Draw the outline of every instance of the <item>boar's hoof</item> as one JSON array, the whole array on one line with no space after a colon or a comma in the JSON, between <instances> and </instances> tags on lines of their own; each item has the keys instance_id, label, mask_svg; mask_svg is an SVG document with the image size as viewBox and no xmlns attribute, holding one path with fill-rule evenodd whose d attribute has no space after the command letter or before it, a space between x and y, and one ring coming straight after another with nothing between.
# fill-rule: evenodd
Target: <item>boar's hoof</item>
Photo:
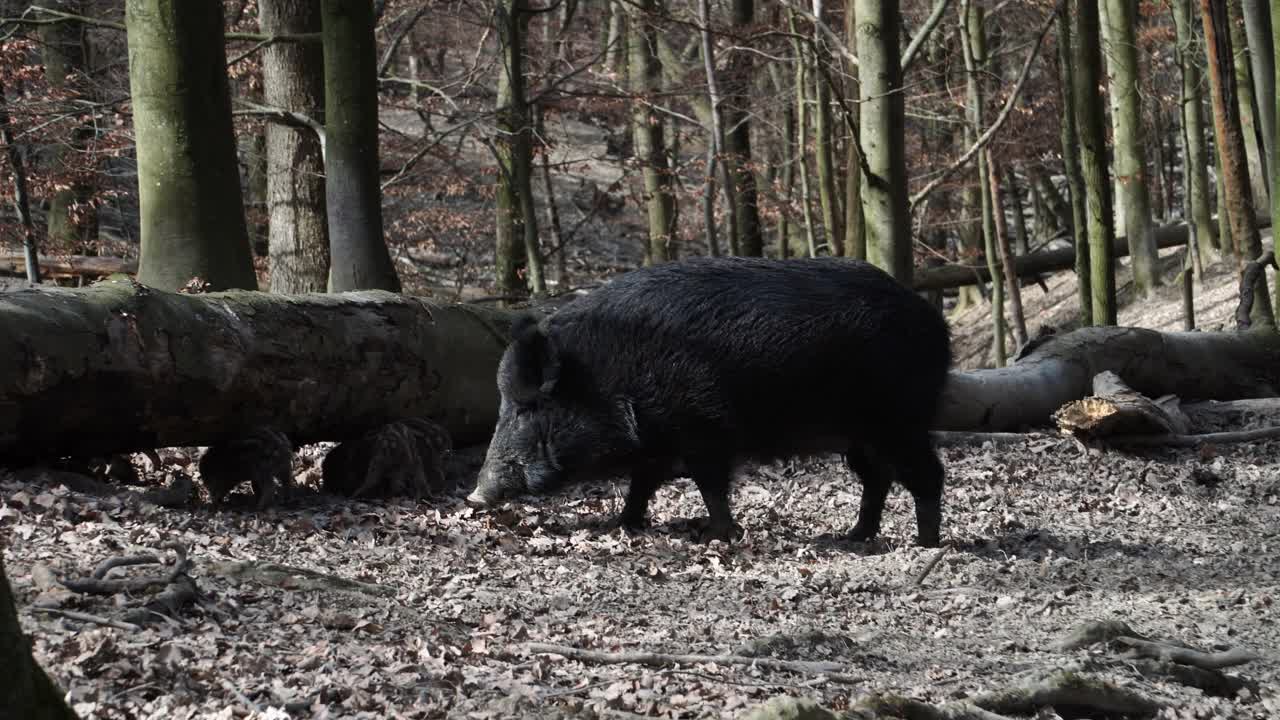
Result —
<instances>
[{"instance_id":1,"label":"boar's hoof","mask_svg":"<svg viewBox=\"0 0 1280 720\"><path fill-rule=\"evenodd\" d=\"M917 535L916 544L921 547L928 548L935 548L940 546L940 538L938 532L929 532L925 533L920 533Z\"/></svg>"},{"instance_id":2,"label":"boar's hoof","mask_svg":"<svg viewBox=\"0 0 1280 720\"><path fill-rule=\"evenodd\" d=\"M466 504L475 509L482 509L487 508L494 504L484 495L477 490L469 494L465 499Z\"/></svg>"},{"instance_id":3,"label":"boar's hoof","mask_svg":"<svg viewBox=\"0 0 1280 720\"><path fill-rule=\"evenodd\" d=\"M709 543L713 541L718 540L726 544L730 544L743 535L743 529L737 523L719 524L712 523L707 525L700 534L700 540L705 543Z\"/></svg>"}]
</instances>

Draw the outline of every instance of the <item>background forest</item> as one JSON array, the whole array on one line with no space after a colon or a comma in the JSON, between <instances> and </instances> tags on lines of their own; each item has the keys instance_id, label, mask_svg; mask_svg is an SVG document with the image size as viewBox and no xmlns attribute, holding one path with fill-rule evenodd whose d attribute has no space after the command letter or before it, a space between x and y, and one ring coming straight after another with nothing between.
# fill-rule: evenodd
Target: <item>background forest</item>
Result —
<instances>
[{"instance_id":1,"label":"background forest","mask_svg":"<svg viewBox=\"0 0 1280 720\"><path fill-rule=\"evenodd\" d=\"M1280 204L1276 64L1280 56L1280 4L1245 0L48 0L0 3L0 327L8 347L0 366L0 666L0 720L16 717L464 717L1269 718L1280 715L1280 628L1274 620L1280 562L1280 294L1270 222ZM947 474L944 548L911 547L911 496L890 495L882 538L860 545L842 536L859 501L858 479L833 457L753 466L735 485L735 515L749 532L734 544L696 542L699 494L682 478L655 498L649 532L622 534L599 522L620 505L619 490L595 486L482 511L462 501L494 429L494 375L514 307L553 312L628 270L700 255L867 258L942 308L952 329L955 363L935 433ZM206 461L214 447L263 461L217 476ZM303 494L273 502L273 471Z\"/></svg>"}]
</instances>

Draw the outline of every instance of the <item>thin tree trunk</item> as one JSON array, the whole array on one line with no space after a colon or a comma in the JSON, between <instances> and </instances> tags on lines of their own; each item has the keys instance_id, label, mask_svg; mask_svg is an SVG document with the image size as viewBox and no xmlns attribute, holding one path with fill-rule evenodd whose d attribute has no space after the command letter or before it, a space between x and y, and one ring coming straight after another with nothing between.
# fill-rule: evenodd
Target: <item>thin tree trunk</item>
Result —
<instances>
[{"instance_id":1,"label":"thin tree trunk","mask_svg":"<svg viewBox=\"0 0 1280 720\"><path fill-rule=\"evenodd\" d=\"M1271 192L1273 227L1275 223L1280 222L1280 147L1274 147L1276 154L1273 159L1271 170ZM1273 67L1280 67L1280 2L1270 2L1273 54ZM1275 310L1280 313L1280 276L1276 276L1275 281ZM1274 99L1274 111L1278 122L1280 122L1280 92L1276 92ZM1277 236L1273 228L1273 238Z\"/></svg>"},{"instance_id":2,"label":"thin tree trunk","mask_svg":"<svg viewBox=\"0 0 1280 720\"><path fill-rule=\"evenodd\" d=\"M667 262L671 257L670 249L674 236L674 219L673 196L670 186L670 172L667 160L663 118L648 102L661 78L661 68L657 54L655 30L648 16L657 10L656 0L641 0L632 6L627 21L629 32L629 52L628 70L631 92L639 99L632 104L635 156L641 163L648 215L648 251L646 255L652 264Z\"/></svg>"},{"instance_id":3,"label":"thin tree trunk","mask_svg":"<svg viewBox=\"0 0 1280 720\"><path fill-rule=\"evenodd\" d=\"M782 209L778 216L778 256L784 259L792 256L791 237L793 223L791 221L791 206L794 193L796 132L796 106L794 102L784 102L782 113L783 134L782 143L776 164L782 175ZM769 66L769 73L777 96L794 98L794 94L787 94L788 88L778 64L772 62Z\"/></svg>"},{"instance_id":4,"label":"thin tree trunk","mask_svg":"<svg viewBox=\"0 0 1280 720\"><path fill-rule=\"evenodd\" d=\"M1228 9L1215 0L1199 0L1208 53L1210 82L1213 101L1215 127L1219 140L1226 198L1226 210L1229 215L1232 236L1235 241L1241 263L1255 260L1261 253L1261 240L1254 213L1254 206L1244 149L1245 145L1239 113L1242 102L1238 101L1235 72L1232 67L1233 48ZM1256 285L1253 312L1254 323L1274 324L1269 295L1265 281Z\"/></svg>"},{"instance_id":5,"label":"thin tree trunk","mask_svg":"<svg viewBox=\"0 0 1280 720\"><path fill-rule=\"evenodd\" d=\"M729 246L736 255L739 241L735 210L736 195L729 165L720 161L724 156L724 135L721 104L722 98L715 66L715 52L710 27L710 14L708 0L699 0L700 38L705 73L708 89L710 127L708 131L710 138L707 163L706 189L704 199L704 223L708 244L713 256L719 255L720 248L715 228L715 199L716 173L721 171L729 225Z\"/></svg>"},{"instance_id":6,"label":"thin tree trunk","mask_svg":"<svg viewBox=\"0 0 1280 720\"><path fill-rule=\"evenodd\" d=\"M1091 0L1074 0L1075 14L1074 72L1072 91L1079 139L1081 175L1086 191L1087 200L1092 316L1094 325L1116 325L1117 311L1115 300L1115 264L1112 252L1114 241L1114 221L1107 168L1104 122L1104 101L1100 95L1102 68L1098 6Z\"/></svg>"},{"instance_id":7,"label":"thin tree trunk","mask_svg":"<svg viewBox=\"0 0 1280 720\"><path fill-rule=\"evenodd\" d=\"M70 187L57 188L48 198L46 241L50 248L65 250L96 251L97 209L91 199L94 193L94 180L78 172ZM38 26L46 80L52 89L68 90L68 77L83 73L86 68L86 28L84 24L69 22L54 22ZM91 120L75 128L68 143L54 143L35 161L55 172L60 172L63 161L82 152L86 143L97 133ZM64 0L55 6L59 10L78 15L85 14L83 0ZM78 222L72 214L81 216Z\"/></svg>"},{"instance_id":8,"label":"thin tree trunk","mask_svg":"<svg viewBox=\"0 0 1280 720\"><path fill-rule=\"evenodd\" d=\"M625 70L624 65L628 54L626 24L626 12L622 2L614 0L609 3L609 19L605 39L605 74L609 76L620 74Z\"/></svg>"},{"instance_id":9,"label":"thin tree trunk","mask_svg":"<svg viewBox=\"0 0 1280 720\"><path fill-rule=\"evenodd\" d=\"M1135 287L1140 295L1148 296L1161 284L1156 250L1153 242L1149 187L1146 175L1145 145L1146 141L1140 104L1140 86L1136 36L1137 16L1137 3L1130 0L1106 0L1105 54L1115 110L1112 120L1115 140L1114 153L1114 169L1118 203L1124 218L1123 225L1130 248Z\"/></svg>"},{"instance_id":10,"label":"thin tree trunk","mask_svg":"<svg viewBox=\"0 0 1280 720\"><path fill-rule=\"evenodd\" d=\"M1076 56L1072 44L1071 2L1064 2L1058 11L1057 24L1059 32L1058 62L1059 68L1059 95L1062 109L1061 128L1061 141L1064 165L1071 206L1070 221L1075 251L1075 271L1077 280L1080 323L1082 327L1094 324L1088 214L1086 189L1081 170L1080 137L1077 127L1077 113L1074 93ZM1045 187L1044 196L1051 206L1056 192L1047 173L1041 168L1036 176L1040 186ZM1046 214L1057 214L1056 208Z\"/></svg>"},{"instance_id":11,"label":"thin tree trunk","mask_svg":"<svg viewBox=\"0 0 1280 720\"><path fill-rule=\"evenodd\" d=\"M1196 47L1198 40L1191 7L1192 0L1173 0L1173 11L1177 36L1176 49L1181 78L1181 95L1180 99L1184 162L1186 181L1183 190L1190 211L1185 220L1193 226L1193 235L1198 261L1203 262L1206 251L1219 247L1217 229L1212 219L1209 200L1210 194L1207 165L1200 68L1195 59L1200 55Z\"/></svg>"},{"instance_id":12,"label":"thin tree trunk","mask_svg":"<svg viewBox=\"0 0 1280 720\"><path fill-rule=\"evenodd\" d=\"M1168 220L1170 208L1170 201L1166 191L1167 185L1167 179L1165 173L1165 136L1160 109L1154 108L1152 114L1154 141L1152 145L1154 171L1151 175L1152 186L1152 193L1157 200L1156 206L1152 209L1153 217L1163 222Z\"/></svg>"},{"instance_id":13,"label":"thin tree trunk","mask_svg":"<svg viewBox=\"0 0 1280 720\"><path fill-rule=\"evenodd\" d=\"M826 46L825 38L818 23L814 23L813 50L808 57L813 66L813 75L815 106L814 141L824 232L829 244L829 255L844 256L844 243L843 214L836 188L831 101L826 79L818 64L835 54L819 50ZM812 0L813 15L820 20L823 16L823 0Z\"/></svg>"},{"instance_id":14,"label":"thin tree trunk","mask_svg":"<svg viewBox=\"0 0 1280 720\"><path fill-rule=\"evenodd\" d=\"M40 284L40 273L38 261L38 250L31 213L26 169L22 149L15 140L9 109L9 101L3 86L0 84L0 142L5 146L11 172L14 191L14 208L23 231L23 249L24 265L29 285L36 285Z\"/></svg>"},{"instance_id":15,"label":"thin tree trunk","mask_svg":"<svg viewBox=\"0 0 1280 720\"><path fill-rule=\"evenodd\" d=\"M257 289L242 200L227 79L221 3L194 3L181 0L128 0L125 9L130 62L129 69L137 157L141 234L139 282L159 289L176 290L197 276L215 289L239 288Z\"/></svg>"},{"instance_id":16,"label":"thin tree trunk","mask_svg":"<svg viewBox=\"0 0 1280 720\"><path fill-rule=\"evenodd\" d=\"M550 167L550 147L544 147L541 157L541 177L547 204L548 225L550 229L552 246L557 254L556 259L556 283L561 289L568 286L567 256L568 250L566 246ZM539 137L546 138L543 107L540 102L536 107L536 129Z\"/></svg>"},{"instance_id":17,"label":"thin tree trunk","mask_svg":"<svg viewBox=\"0 0 1280 720\"><path fill-rule=\"evenodd\" d=\"M1258 122L1254 94L1255 85L1250 62L1251 52L1246 38L1245 21L1241 5L1242 0L1225 0L1229 18L1230 36L1234 54L1232 63L1235 71L1236 93L1240 123L1248 167L1249 178L1255 207L1268 207L1269 191L1264 153L1258 138Z\"/></svg>"},{"instance_id":18,"label":"thin tree trunk","mask_svg":"<svg viewBox=\"0 0 1280 720\"><path fill-rule=\"evenodd\" d=\"M1025 316L1021 299L1019 278L1015 270L1009 238L1005 222L1005 213L1001 195L999 179L1001 172L993 152L989 146L985 150L990 191L993 208L995 238L1009 297L1015 343L1020 349L1027 341L1027 334ZM1017 202L1013 203L1016 212L1021 213Z\"/></svg>"},{"instance_id":19,"label":"thin tree trunk","mask_svg":"<svg viewBox=\"0 0 1280 720\"><path fill-rule=\"evenodd\" d=\"M1008 197L1010 211L1012 215L1014 242L1016 253L1022 255L1029 253L1029 243L1028 230L1024 214L1024 208L1021 197L1021 189L1017 182L1016 173L1012 168L1006 174L1006 183L1009 193Z\"/></svg>"},{"instance_id":20,"label":"thin tree trunk","mask_svg":"<svg viewBox=\"0 0 1280 720\"><path fill-rule=\"evenodd\" d=\"M859 149L859 126L855 111L852 128L846 128L849 137L846 142L845 161L844 243L845 254L850 257L866 260L867 253L861 193L862 176ZM848 51L856 53L857 34L855 2L845 1L845 38ZM858 98L857 69L851 66L847 71L851 87L845 96Z\"/></svg>"},{"instance_id":21,"label":"thin tree trunk","mask_svg":"<svg viewBox=\"0 0 1280 720\"><path fill-rule=\"evenodd\" d=\"M1003 269L996 232L994 199L990 179L989 152L977 155L977 176L981 201L983 246L992 280L993 355L996 367L1004 367L1007 359ZM984 96L979 74L987 69L987 58L983 9L967 0L962 0L960 6L963 25L961 29L961 42L967 79L967 95L970 132L975 139L982 134L984 122Z\"/></svg>"},{"instance_id":22,"label":"thin tree trunk","mask_svg":"<svg viewBox=\"0 0 1280 720\"><path fill-rule=\"evenodd\" d=\"M793 49L796 59L795 80L794 84L797 122L796 141L796 153L801 190L801 208L809 258L817 256L817 243L813 220L809 171L807 155L808 99L808 64L805 60L803 44L797 31L795 13L789 13L789 29L792 35Z\"/></svg>"},{"instance_id":23,"label":"thin tree trunk","mask_svg":"<svg viewBox=\"0 0 1280 720\"><path fill-rule=\"evenodd\" d=\"M379 178L377 68L373 8L368 3L321 0L325 91L325 191L330 244L330 268L328 286L330 293L377 288L399 293L401 286L384 238Z\"/></svg>"},{"instance_id":24,"label":"thin tree trunk","mask_svg":"<svg viewBox=\"0 0 1280 720\"><path fill-rule=\"evenodd\" d=\"M730 71L736 88L728 93L725 115L725 151L731 162L739 239L739 251L745 256L761 256L763 252L763 238L758 205L758 196L755 177L752 168L752 152L750 136L750 118L753 102L750 83L753 74L754 56L749 50L739 50L734 54ZM735 30L744 31L754 22L754 0L732 0L732 17Z\"/></svg>"},{"instance_id":25,"label":"thin tree trunk","mask_svg":"<svg viewBox=\"0 0 1280 720\"><path fill-rule=\"evenodd\" d=\"M900 62L901 19L898 0L855 0L855 10L858 19L857 54L859 59L860 111L860 144L866 160L866 174L863 178L862 195L869 258L900 281L909 285L913 269L905 152L905 114Z\"/></svg>"},{"instance_id":26,"label":"thin tree trunk","mask_svg":"<svg viewBox=\"0 0 1280 720\"><path fill-rule=\"evenodd\" d=\"M278 293L325 292L329 273L329 240L327 219L324 160L319 136L312 130L272 122L266 128L267 198L269 220L268 257L271 291ZM323 47L314 43L274 43L265 48L263 58L263 94L268 106L302 114L323 125L324 119L324 78ZM259 0L260 28L266 34L314 33L322 30L318 4L305 0Z\"/></svg>"},{"instance_id":27,"label":"thin tree trunk","mask_svg":"<svg viewBox=\"0 0 1280 720\"><path fill-rule=\"evenodd\" d=\"M1273 30L1268 6L1275 3L1262 0L1242 0L1242 11L1250 56L1254 87L1266 166L1274 175L1276 135L1276 97L1275 48L1272 36Z\"/></svg>"}]
</instances>

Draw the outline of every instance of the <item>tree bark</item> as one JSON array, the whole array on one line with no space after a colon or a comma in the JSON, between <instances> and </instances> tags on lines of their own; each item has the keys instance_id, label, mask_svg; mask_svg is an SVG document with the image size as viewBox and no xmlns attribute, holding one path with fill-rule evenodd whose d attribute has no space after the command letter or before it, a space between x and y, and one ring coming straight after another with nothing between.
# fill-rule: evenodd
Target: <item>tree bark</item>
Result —
<instances>
[{"instance_id":1,"label":"tree bark","mask_svg":"<svg viewBox=\"0 0 1280 720\"><path fill-rule=\"evenodd\" d=\"M78 717L67 705L61 691L33 658L28 640L22 631L17 613L15 598L7 577L3 561L3 553L0 553L0 665L6 673L5 681L0 683L0 718L21 718L25 720L74 720Z\"/></svg>"},{"instance_id":2,"label":"tree bark","mask_svg":"<svg viewBox=\"0 0 1280 720\"><path fill-rule=\"evenodd\" d=\"M1092 394L1093 377L1104 371L1114 372L1135 390L1151 398L1174 393L1184 401L1273 397L1280 392L1280 337L1270 327L1244 332L1159 332L1146 329L1122 327L1090 327L1049 338L1006 368L951 373L934 426L934 430L1011 431L1052 424L1051 415L1065 404Z\"/></svg>"},{"instance_id":3,"label":"tree bark","mask_svg":"<svg viewBox=\"0 0 1280 720\"><path fill-rule=\"evenodd\" d=\"M861 193L862 176L859 149L859 123L854 112L851 128L847 128L849 134L845 151L845 166L844 241L845 256L866 260L867 253ZM855 53L857 40L856 9L854 2L845 2L845 37L848 50ZM858 97L857 69L851 66L847 71L851 87L846 96Z\"/></svg>"},{"instance_id":4,"label":"tree bark","mask_svg":"<svg viewBox=\"0 0 1280 720\"><path fill-rule=\"evenodd\" d=\"M834 132L831 107L831 99L826 77L819 64L835 54L821 51L826 45L825 38L816 22L813 29L812 48L807 60L813 65L813 75L815 107L814 144L819 185L819 196L822 212L824 233L828 243L828 253L833 256L844 256L844 244L843 213L836 190L835 165L832 137ZM823 16L823 0L812 0L813 15L821 20Z\"/></svg>"},{"instance_id":5,"label":"tree bark","mask_svg":"<svg viewBox=\"0 0 1280 720\"><path fill-rule=\"evenodd\" d=\"M325 169L320 137L312 130L273 122L266 128L267 198L269 220L268 259L271 292L282 293L325 292L329 273L329 242L325 193ZM263 98L267 106L305 115L324 126L324 67L323 48L315 43L273 43L263 50ZM321 32L319 5L309 0L259 0L260 29L265 35Z\"/></svg>"},{"instance_id":6,"label":"tree bark","mask_svg":"<svg viewBox=\"0 0 1280 720\"><path fill-rule=\"evenodd\" d=\"M859 59L860 143L867 160L862 185L862 198L869 259L903 283L910 284L913 267L905 152L905 114L900 65L901 19L898 0L855 0L855 10L858 19L857 54Z\"/></svg>"},{"instance_id":7,"label":"tree bark","mask_svg":"<svg viewBox=\"0 0 1280 720\"><path fill-rule=\"evenodd\" d=\"M93 176L77 175L70 186L55 190L49 198L46 216L46 243L61 250L84 251L96 241L97 211L91 200L94 193ZM68 78L84 72L86 68L86 28L82 23L57 22L40 25L38 29L47 81L53 89L77 91L77 82L68 87ZM57 143L47 148L38 161L42 166L54 172L64 171L62 165L65 158L75 156L97 132L91 122L73 129L69 143ZM59 10L78 15L84 15L83 0L64 0L55 6ZM73 209L82 217L78 223L73 216Z\"/></svg>"},{"instance_id":8,"label":"tree bark","mask_svg":"<svg viewBox=\"0 0 1280 720\"><path fill-rule=\"evenodd\" d=\"M657 55L656 31L649 16L657 11L656 0L641 0L630 7L627 22L629 33L629 68L630 88L634 96L632 114L635 154L641 165L648 216L648 251L646 255L651 265L666 262L673 258L674 228L674 197L671 187L671 173L667 159L663 117L649 104L661 77L661 65Z\"/></svg>"},{"instance_id":9,"label":"tree bark","mask_svg":"<svg viewBox=\"0 0 1280 720\"><path fill-rule=\"evenodd\" d=\"M1233 48L1228 10L1223 3L1212 0L1200 0L1201 16L1206 39L1216 135L1218 140L1226 198L1225 206L1238 256L1243 263L1255 260L1261 253L1261 240L1256 221L1244 149L1245 145L1239 116L1240 102L1237 95L1236 76L1232 67ZM1274 324L1269 295L1265 281L1256 284L1253 314L1256 323Z\"/></svg>"},{"instance_id":10,"label":"tree bark","mask_svg":"<svg viewBox=\"0 0 1280 720\"><path fill-rule=\"evenodd\" d=\"M1006 325L1004 313L1004 280L996 230L994 198L990 181L989 153L983 152L978 155L976 166L981 203L983 246L989 272L992 279L991 309L994 364L998 367L1004 366L1007 360L1006 337ZM961 29L961 42L967 81L968 123L969 138L975 140L982 135L984 122L984 96L979 75L987 70L987 57L985 33L983 28L985 13L981 7L967 0L961 0L961 18L964 25Z\"/></svg>"},{"instance_id":11,"label":"tree bark","mask_svg":"<svg viewBox=\"0 0 1280 720\"><path fill-rule=\"evenodd\" d=\"M1264 0L1242 0L1242 11L1247 40L1250 50L1250 58L1264 153L1267 167L1274 177L1276 161L1275 149L1276 143L1276 101L1275 47L1272 35L1273 31L1269 5L1275 4Z\"/></svg>"},{"instance_id":12,"label":"tree bark","mask_svg":"<svg viewBox=\"0 0 1280 720\"><path fill-rule=\"evenodd\" d=\"M1199 55L1197 50L1198 36L1193 25L1192 0L1174 0L1173 11L1177 36L1177 61L1181 76L1181 112L1184 162L1189 181L1183 191L1190 206L1189 222L1193 223L1195 246L1202 260L1207 251L1218 246L1217 226L1211 221L1210 195L1201 85L1202 76L1196 59Z\"/></svg>"},{"instance_id":13,"label":"tree bark","mask_svg":"<svg viewBox=\"0 0 1280 720\"><path fill-rule=\"evenodd\" d=\"M178 445L208 445L229 432L265 424L289 435L296 444L352 437L398 419L430 416L451 432L456 447L485 440L495 424L499 397L493 378L507 341L508 313L463 305L450 305L378 291L339 295L280 295L231 291L207 295L167 293L117 279L78 290L38 288L0 295L0 336L14 352L0 380L0 397L6 410L0 422L0 457L12 462L38 452L42 457L107 454Z\"/></svg>"},{"instance_id":14,"label":"tree bark","mask_svg":"<svg viewBox=\"0 0 1280 720\"><path fill-rule=\"evenodd\" d=\"M325 87L326 203L330 244L330 265L328 288L332 293L376 288L398 293L401 286L384 238L379 179L377 74L373 8L369 3L321 0Z\"/></svg>"},{"instance_id":15,"label":"tree bark","mask_svg":"<svg viewBox=\"0 0 1280 720\"><path fill-rule=\"evenodd\" d=\"M140 280L159 289L176 290L197 276L216 289L257 288L242 201L226 70L222 4L173 0L128 0L125 7L130 82L137 153L141 238Z\"/></svg>"},{"instance_id":16,"label":"tree bark","mask_svg":"<svg viewBox=\"0 0 1280 720\"><path fill-rule=\"evenodd\" d=\"M1116 112L1112 118L1114 134L1114 172L1118 194L1116 199L1124 218L1123 227L1129 243L1135 287L1140 295L1149 297L1160 284L1157 253L1151 235L1153 229L1145 157L1146 136L1140 103L1140 86L1136 36L1137 16L1137 3L1130 0L1106 0L1105 55L1109 72L1109 83Z\"/></svg>"},{"instance_id":17,"label":"tree bark","mask_svg":"<svg viewBox=\"0 0 1280 720\"><path fill-rule=\"evenodd\" d=\"M758 193L752 163L752 149L750 135L750 118L753 99L750 89L754 63L753 55L750 51L740 50L734 54L730 67L730 73L733 79L733 90L727 93L724 119L726 128L725 147L734 177L737 223L740 238L739 247L741 254L748 256L761 256L763 252L763 237L758 204ZM754 21L754 0L732 0L732 19L735 30L745 31Z\"/></svg>"},{"instance_id":18,"label":"tree bark","mask_svg":"<svg viewBox=\"0 0 1280 720\"><path fill-rule=\"evenodd\" d=\"M792 36L793 49L796 59L795 80L794 84L797 121L796 144L796 153L801 190L801 211L807 246L807 255L814 258L817 254L817 241L814 229L807 149L809 65L805 60L805 53L801 37L797 32L795 13L791 12L789 16L789 26Z\"/></svg>"},{"instance_id":19,"label":"tree bark","mask_svg":"<svg viewBox=\"0 0 1280 720\"><path fill-rule=\"evenodd\" d=\"M1271 185L1272 217L1280 218L1280 147L1275 147L1276 153L1271 169ZM1273 67L1280 66L1280 2L1270 2L1271 15L1272 41L1274 57ZM1280 313L1280 275L1275 280L1275 310ZM1274 110L1278 121L1280 121L1280 92L1276 92L1274 100Z\"/></svg>"},{"instance_id":20,"label":"tree bark","mask_svg":"<svg viewBox=\"0 0 1280 720\"><path fill-rule=\"evenodd\" d=\"M1059 32L1059 88L1062 116L1060 133L1065 175L1071 204L1070 221L1073 240L1080 322L1082 327L1093 325L1092 276L1089 248L1089 232L1086 190L1081 169L1079 132L1077 128L1074 89L1075 64L1071 27L1071 2L1064 2L1058 11L1057 23ZM1042 171L1036 176L1041 185L1050 186L1044 194L1046 201L1052 205L1051 181L1046 173ZM1054 208L1048 212L1058 212Z\"/></svg>"},{"instance_id":21,"label":"tree bark","mask_svg":"<svg viewBox=\"0 0 1280 720\"><path fill-rule=\"evenodd\" d=\"M1235 75L1238 110L1244 144L1253 199L1255 207L1263 207L1268 204L1269 192L1266 168L1268 164L1258 138L1259 126L1254 93L1255 84L1250 59L1252 52L1247 40L1241 0L1225 0L1229 20L1230 36L1234 54L1232 59Z\"/></svg>"},{"instance_id":22,"label":"tree bark","mask_svg":"<svg viewBox=\"0 0 1280 720\"><path fill-rule=\"evenodd\" d=\"M1021 299L1019 279L1016 273L1009 237L1004 219L1005 215L1001 195L999 179L1001 171L993 152L989 147L984 149L988 169L990 193L993 209L995 240L1001 264L1001 272L1006 282L1005 286L1009 297L1013 332L1016 346L1021 347L1027 342L1027 334L1025 316Z\"/></svg>"},{"instance_id":23,"label":"tree bark","mask_svg":"<svg viewBox=\"0 0 1280 720\"><path fill-rule=\"evenodd\" d=\"M1092 294L1092 316L1095 325L1113 325L1118 321L1115 299L1115 267L1113 251L1115 240L1104 128L1104 102L1100 96L1102 76L1098 5L1090 0L1075 0L1074 84L1072 89L1081 158L1081 175L1086 188L1090 255L1090 282Z\"/></svg>"},{"instance_id":24,"label":"tree bark","mask_svg":"<svg viewBox=\"0 0 1280 720\"><path fill-rule=\"evenodd\" d=\"M1024 255L1028 253L1030 248L1028 231L1021 194L1021 189L1017 181L1017 173L1011 168L1005 175L1005 184L1008 189L1009 208L1013 223L1013 231L1014 249L1018 255Z\"/></svg>"},{"instance_id":25,"label":"tree bark","mask_svg":"<svg viewBox=\"0 0 1280 720\"><path fill-rule=\"evenodd\" d=\"M9 109L9 101L3 86L0 84L0 142L5 146L13 185L14 209L22 228L23 262L24 268L29 284L37 286L40 282L40 271L38 250L31 213L26 167L22 148L15 140Z\"/></svg>"}]
</instances>

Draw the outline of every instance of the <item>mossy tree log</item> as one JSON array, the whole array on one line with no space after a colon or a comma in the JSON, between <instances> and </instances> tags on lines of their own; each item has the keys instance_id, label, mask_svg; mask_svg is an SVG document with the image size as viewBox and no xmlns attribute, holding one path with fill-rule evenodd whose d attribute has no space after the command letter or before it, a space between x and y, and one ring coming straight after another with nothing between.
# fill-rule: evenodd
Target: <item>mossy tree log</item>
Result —
<instances>
[{"instance_id":1,"label":"mossy tree log","mask_svg":"<svg viewBox=\"0 0 1280 720\"><path fill-rule=\"evenodd\" d=\"M34 288L0 295L0 344L9 349L0 369L0 458L10 462L30 460L37 449L41 456L104 454L178 445L207 445L254 425L268 425L290 435L295 444L349 438L399 419L427 416L448 429L456 446L485 441L496 423L498 397L494 375L507 340L508 313L462 305L446 305L380 291L324 295L282 295L233 291L200 295L168 293L115 278L84 289Z\"/></svg>"},{"instance_id":2,"label":"mossy tree log","mask_svg":"<svg viewBox=\"0 0 1280 720\"><path fill-rule=\"evenodd\" d=\"M62 693L32 657L29 643L20 626L12 591L5 573L2 556L0 558L0 667L5 668L6 680L0 683L0 718L22 718L26 720L73 720L78 717L66 704Z\"/></svg>"}]
</instances>

